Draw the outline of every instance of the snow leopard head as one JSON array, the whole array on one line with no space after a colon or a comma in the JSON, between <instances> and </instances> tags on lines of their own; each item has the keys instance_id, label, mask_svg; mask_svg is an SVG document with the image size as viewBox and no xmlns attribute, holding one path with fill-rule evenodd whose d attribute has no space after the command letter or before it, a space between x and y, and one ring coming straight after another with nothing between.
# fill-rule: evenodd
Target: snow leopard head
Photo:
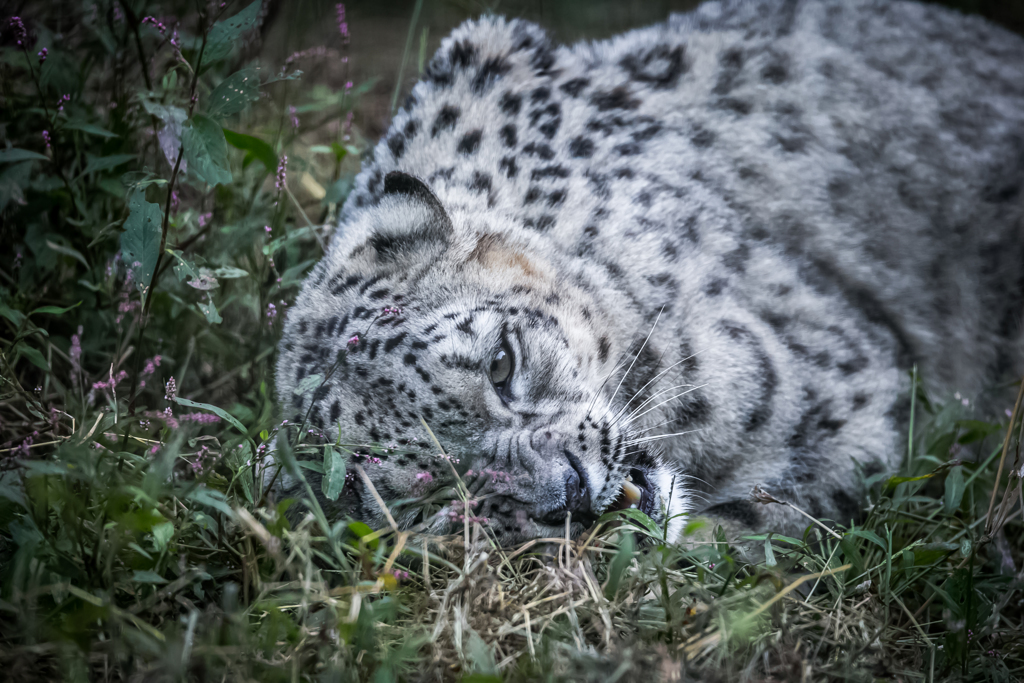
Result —
<instances>
[{"instance_id":1,"label":"snow leopard head","mask_svg":"<svg viewBox=\"0 0 1024 683\"><path fill-rule=\"evenodd\" d=\"M686 502L671 470L631 432L640 378L626 371L643 352L643 335L623 343L608 331L614 326L579 275L566 272L536 237L503 222L511 219L458 210L448 211L425 184L407 173L388 173L380 201L355 215L341 228L327 255L308 280L287 321L277 371L278 394L288 419L313 427L348 453L348 481L338 501L320 500L328 515L349 515L382 525L386 518L362 475L352 476L358 465L403 526L421 523L438 532L469 517L484 522L502 543L565 533L567 517L573 534L587 528L606 510L633 505L661 524L667 512L683 512ZM469 488L469 503L461 501L455 486L458 478Z\"/></svg>"}]
</instances>

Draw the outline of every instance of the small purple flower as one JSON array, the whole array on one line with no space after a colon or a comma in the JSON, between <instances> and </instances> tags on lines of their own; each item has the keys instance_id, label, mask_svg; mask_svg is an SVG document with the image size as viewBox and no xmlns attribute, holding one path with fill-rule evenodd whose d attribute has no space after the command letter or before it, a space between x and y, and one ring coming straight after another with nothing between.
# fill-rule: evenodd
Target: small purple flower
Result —
<instances>
[{"instance_id":1,"label":"small purple flower","mask_svg":"<svg viewBox=\"0 0 1024 683\"><path fill-rule=\"evenodd\" d=\"M402 309L398 307L386 307L382 309L382 315L399 315L402 313Z\"/></svg>"},{"instance_id":2,"label":"small purple flower","mask_svg":"<svg viewBox=\"0 0 1024 683\"><path fill-rule=\"evenodd\" d=\"M282 74L286 72L286 68L296 61L307 58L324 57L333 52L322 46L306 50L294 52L285 60L285 69L282 70Z\"/></svg>"},{"instance_id":3,"label":"small purple flower","mask_svg":"<svg viewBox=\"0 0 1024 683\"><path fill-rule=\"evenodd\" d=\"M42 130L42 136L47 150L51 150L51 143L52 141L51 136L48 130Z\"/></svg>"},{"instance_id":4,"label":"small purple flower","mask_svg":"<svg viewBox=\"0 0 1024 683\"><path fill-rule=\"evenodd\" d=\"M358 333L354 335L347 340L347 346L352 347L357 346L360 340Z\"/></svg>"},{"instance_id":5,"label":"small purple flower","mask_svg":"<svg viewBox=\"0 0 1024 683\"><path fill-rule=\"evenodd\" d=\"M219 423L222 419L218 416L211 413L189 413L178 416L177 420L184 422L193 422L197 424L212 424Z\"/></svg>"},{"instance_id":6,"label":"small purple flower","mask_svg":"<svg viewBox=\"0 0 1024 683\"><path fill-rule=\"evenodd\" d=\"M141 21L141 25L151 25L155 27L162 35L166 36L167 30L166 26L161 22L152 16L145 16Z\"/></svg>"},{"instance_id":7,"label":"small purple flower","mask_svg":"<svg viewBox=\"0 0 1024 683\"><path fill-rule=\"evenodd\" d=\"M165 394L164 399L168 401L173 401L176 397L176 391L177 391L175 378L172 375L167 381L165 387Z\"/></svg>"},{"instance_id":8,"label":"small purple flower","mask_svg":"<svg viewBox=\"0 0 1024 683\"><path fill-rule=\"evenodd\" d=\"M118 314L115 318L116 323L120 324L125 317L125 316L141 307L141 301L133 301L125 299L118 304ZM129 278L126 278L126 284L130 283L130 278L132 271L128 271Z\"/></svg>"},{"instance_id":9,"label":"small purple flower","mask_svg":"<svg viewBox=\"0 0 1024 683\"><path fill-rule=\"evenodd\" d=\"M21 48L27 39L27 32L21 18L17 16L13 16L9 21L8 25L12 32L16 40L16 44Z\"/></svg>"},{"instance_id":10,"label":"small purple flower","mask_svg":"<svg viewBox=\"0 0 1024 683\"><path fill-rule=\"evenodd\" d=\"M103 390L112 389L127 377L128 373L122 369L119 373L108 380L94 383L92 387L93 390Z\"/></svg>"},{"instance_id":11,"label":"small purple flower","mask_svg":"<svg viewBox=\"0 0 1024 683\"><path fill-rule=\"evenodd\" d=\"M268 225L267 224L264 228L266 234L269 235L272 233L272 227Z\"/></svg>"},{"instance_id":12,"label":"small purple flower","mask_svg":"<svg viewBox=\"0 0 1024 683\"><path fill-rule=\"evenodd\" d=\"M198 216L198 226L201 228L205 227L212 218L213 212L206 212Z\"/></svg>"},{"instance_id":13,"label":"small purple flower","mask_svg":"<svg viewBox=\"0 0 1024 683\"><path fill-rule=\"evenodd\" d=\"M173 190L171 200L171 208L172 212L177 210L180 202L179 194L177 190Z\"/></svg>"},{"instance_id":14,"label":"small purple flower","mask_svg":"<svg viewBox=\"0 0 1024 683\"><path fill-rule=\"evenodd\" d=\"M288 158L286 154L282 156L277 169L275 187L278 192L282 191L286 186L287 162Z\"/></svg>"},{"instance_id":15,"label":"small purple flower","mask_svg":"<svg viewBox=\"0 0 1024 683\"><path fill-rule=\"evenodd\" d=\"M40 66L44 64L47 58L48 54L48 49L44 47L37 53L38 59Z\"/></svg>"},{"instance_id":16,"label":"small purple flower","mask_svg":"<svg viewBox=\"0 0 1024 683\"><path fill-rule=\"evenodd\" d=\"M339 33L342 38L344 44L348 44L350 38L348 25L346 18L346 9L344 3L340 3L336 5L337 17L337 24Z\"/></svg>"},{"instance_id":17,"label":"small purple flower","mask_svg":"<svg viewBox=\"0 0 1024 683\"><path fill-rule=\"evenodd\" d=\"M289 112L291 120L291 124L293 128L297 130L299 128L300 124L299 120L297 116L297 109L293 106L289 106Z\"/></svg>"},{"instance_id":18,"label":"small purple flower","mask_svg":"<svg viewBox=\"0 0 1024 683\"><path fill-rule=\"evenodd\" d=\"M82 352L81 339L83 332L83 326L79 325L76 334L72 335L71 340L71 344L69 352L69 358L72 368L72 379L77 384L77 378L81 372L81 362Z\"/></svg>"},{"instance_id":19,"label":"small purple flower","mask_svg":"<svg viewBox=\"0 0 1024 683\"><path fill-rule=\"evenodd\" d=\"M347 90L351 90L353 86L353 82L351 81L347 81L345 84L345 89Z\"/></svg>"},{"instance_id":20,"label":"small purple flower","mask_svg":"<svg viewBox=\"0 0 1024 683\"><path fill-rule=\"evenodd\" d=\"M274 323L275 319L277 315L277 310L276 306L272 302L267 304L266 316L268 319L268 326L272 327Z\"/></svg>"},{"instance_id":21,"label":"small purple flower","mask_svg":"<svg viewBox=\"0 0 1024 683\"><path fill-rule=\"evenodd\" d=\"M348 111L345 122L343 126L343 140L349 140L350 138L351 131L353 120L353 111Z\"/></svg>"},{"instance_id":22,"label":"small purple flower","mask_svg":"<svg viewBox=\"0 0 1024 683\"><path fill-rule=\"evenodd\" d=\"M64 94L58 99L57 104L57 112L59 113L64 111L64 103L70 101L70 97L68 94Z\"/></svg>"}]
</instances>

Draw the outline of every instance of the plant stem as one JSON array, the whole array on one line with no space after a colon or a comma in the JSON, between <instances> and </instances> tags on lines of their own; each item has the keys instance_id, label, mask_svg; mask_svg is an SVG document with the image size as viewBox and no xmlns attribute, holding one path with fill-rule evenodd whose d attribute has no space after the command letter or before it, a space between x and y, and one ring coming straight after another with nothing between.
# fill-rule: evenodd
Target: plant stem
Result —
<instances>
[{"instance_id":1,"label":"plant stem","mask_svg":"<svg viewBox=\"0 0 1024 683\"><path fill-rule=\"evenodd\" d=\"M63 170L63 165L57 158L58 151L61 147L56 143L56 139L54 136L54 158L51 162L51 164L63 183L68 192L73 206L77 214L81 218L85 220L86 216L78 204L77 199ZM52 129L57 121L52 118L48 107L38 78L32 64L32 59L27 47L27 45L23 45L22 50L25 55L29 70L43 109L46 117L49 121Z\"/></svg>"},{"instance_id":2,"label":"plant stem","mask_svg":"<svg viewBox=\"0 0 1024 683\"><path fill-rule=\"evenodd\" d=\"M419 16L422 8L423 0L417 0L413 12L404 48L396 83L389 110L392 117L394 115L397 104L398 96L401 91L405 67L415 32L415 28L418 22Z\"/></svg>"},{"instance_id":3,"label":"plant stem","mask_svg":"<svg viewBox=\"0 0 1024 683\"><path fill-rule=\"evenodd\" d=\"M160 274L169 226L169 219L175 184L179 172L184 150L183 144L179 144L179 149L168 186L161 228L161 236L157 259L149 285L144 305L140 313L140 323L137 347L138 351L133 370L131 389L128 405L128 415L134 415L142 356L141 352L144 332L147 325L148 314L155 294L157 279ZM196 102L195 93L203 56L207 42L207 32L204 26L202 33L203 38L190 85L189 92L190 100L188 114L189 118L193 115Z\"/></svg>"},{"instance_id":4,"label":"plant stem","mask_svg":"<svg viewBox=\"0 0 1024 683\"><path fill-rule=\"evenodd\" d=\"M152 84L149 75L144 52L138 28L139 26L139 20L130 5L124 0L118 0L124 12L134 36L134 41L138 52L141 69L143 77L147 90L152 91Z\"/></svg>"}]
</instances>

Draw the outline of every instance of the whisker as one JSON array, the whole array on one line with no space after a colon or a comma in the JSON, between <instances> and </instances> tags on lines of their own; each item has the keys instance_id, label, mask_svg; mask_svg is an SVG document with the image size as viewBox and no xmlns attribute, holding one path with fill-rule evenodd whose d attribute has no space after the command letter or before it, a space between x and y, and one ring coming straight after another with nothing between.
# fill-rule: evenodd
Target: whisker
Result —
<instances>
[{"instance_id":1,"label":"whisker","mask_svg":"<svg viewBox=\"0 0 1024 683\"><path fill-rule=\"evenodd\" d=\"M669 434L651 436L635 439L628 442L624 445L635 445L663 439L702 431L700 428L695 430L691 430Z\"/></svg>"},{"instance_id":2,"label":"whisker","mask_svg":"<svg viewBox=\"0 0 1024 683\"><path fill-rule=\"evenodd\" d=\"M676 385L667 388L649 397L635 408L633 412L626 417L631 419L634 415L660 396L671 391L686 387L693 387L694 385L687 383L685 384ZM627 423L632 420L627 419Z\"/></svg>"},{"instance_id":3,"label":"whisker","mask_svg":"<svg viewBox=\"0 0 1024 683\"><path fill-rule=\"evenodd\" d=\"M657 325L664 310L664 307L662 307L650 331L645 339L643 344L635 355L626 372L621 379L608 403L613 404L614 400L624 381L628 376L639 357L645 348Z\"/></svg>"},{"instance_id":4,"label":"whisker","mask_svg":"<svg viewBox=\"0 0 1024 683\"><path fill-rule=\"evenodd\" d=\"M676 421L674 417L656 425L639 430L632 432L639 435L670 423Z\"/></svg>"},{"instance_id":5,"label":"whisker","mask_svg":"<svg viewBox=\"0 0 1024 683\"><path fill-rule=\"evenodd\" d=\"M634 394L616 413L611 419L613 423L618 417L620 413L626 410L631 402L645 389L650 385L658 380L673 368L691 359L695 354L690 354L692 355L669 366L659 373L653 378L646 383L638 390Z\"/></svg>"},{"instance_id":6,"label":"whisker","mask_svg":"<svg viewBox=\"0 0 1024 683\"><path fill-rule=\"evenodd\" d=\"M586 411L586 415L589 416L597 400L600 396L602 390L608 381L621 366L627 356L628 349L636 339L636 335L635 334L626 350L622 352L612 369L607 373L605 378L594 394L591 403Z\"/></svg>"},{"instance_id":7,"label":"whisker","mask_svg":"<svg viewBox=\"0 0 1024 683\"><path fill-rule=\"evenodd\" d=\"M630 423L641 417L662 406L687 394L707 386L708 384L697 386L670 398L635 416L631 416Z\"/></svg>"}]
</instances>

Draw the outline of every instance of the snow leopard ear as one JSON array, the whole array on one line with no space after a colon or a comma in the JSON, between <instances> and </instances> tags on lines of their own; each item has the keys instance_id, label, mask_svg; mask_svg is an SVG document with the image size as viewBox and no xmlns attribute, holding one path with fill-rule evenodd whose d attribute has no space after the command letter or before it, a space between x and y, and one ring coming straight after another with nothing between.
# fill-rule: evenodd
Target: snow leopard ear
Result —
<instances>
[{"instance_id":1,"label":"snow leopard ear","mask_svg":"<svg viewBox=\"0 0 1024 683\"><path fill-rule=\"evenodd\" d=\"M400 219L389 211L382 218L382 224L369 239L370 246L377 252L378 258L391 259L404 253L421 252L430 245L447 246L453 234L453 228L450 218L440 201L423 181L404 172L394 171L385 175L382 208L388 205L402 215Z\"/></svg>"}]
</instances>

